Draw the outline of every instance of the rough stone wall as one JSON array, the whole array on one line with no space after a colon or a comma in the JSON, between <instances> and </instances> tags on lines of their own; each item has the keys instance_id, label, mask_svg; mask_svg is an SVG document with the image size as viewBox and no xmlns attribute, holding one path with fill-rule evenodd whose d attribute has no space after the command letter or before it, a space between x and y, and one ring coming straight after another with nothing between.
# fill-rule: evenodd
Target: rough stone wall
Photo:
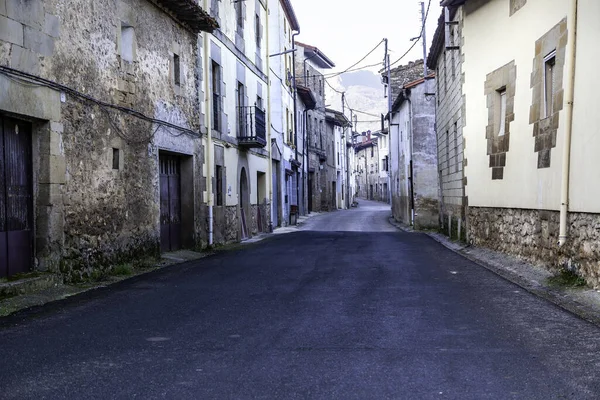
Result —
<instances>
[{"instance_id":1,"label":"rough stone wall","mask_svg":"<svg viewBox=\"0 0 600 400\"><path fill-rule=\"evenodd\" d=\"M436 124L438 147L438 170L440 186L440 195L441 205L440 210L441 228L445 233L454 238L466 239L466 204L464 170L464 154L463 121L462 111L464 104L464 100L462 92L463 75L462 70L462 55L460 49L451 49L445 50L445 45L437 59L436 78L436 99L437 103L436 116ZM454 18L459 24L450 26L451 31L450 40L451 45L460 46L462 38L462 7L456 11ZM459 222L461 227L459 235Z\"/></svg>"},{"instance_id":2,"label":"rough stone wall","mask_svg":"<svg viewBox=\"0 0 600 400\"><path fill-rule=\"evenodd\" d=\"M241 240L240 224L239 219L239 206L235 205L236 206L228 206L224 207L225 222L224 237L224 242L227 243L233 242Z\"/></svg>"},{"instance_id":3,"label":"rough stone wall","mask_svg":"<svg viewBox=\"0 0 600 400\"><path fill-rule=\"evenodd\" d=\"M514 255L552 270L564 267L577 273L586 279L587 283L596 288L600 286L600 215L585 213L570 213L568 220L568 230L569 238L567 242L562 248L558 248L559 212L539 210L469 207L469 239L472 244L486 247Z\"/></svg>"},{"instance_id":4,"label":"rough stone wall","mask_svg":"<svg viewBox=\"0 0 600 400\"><path fill-rule=\"evenodd\" d=\"M40 150L39 179L36 183L36 254L42 268L61 272L66 280L76 281L106 272L114 265L158 253L160 232L159 207L158 151L166 142L176 150L186 146L186 156L194 156L194 171L201 171L203 149L198 140L182 135L185 146L170 138L181 133L163 128L110 109L101 108L68 93L61 103L58 91L55 98L42 98L43 104L17 113L48 120L53 134L50 142L39 136ZM0 32L0 63L57 82L101 101L130 107L150 117L159 118L198 132L197 62L196 36L183 28L150 2L143 0L112 1L2 0L0 10ZM200 206L201 196L196 196L198 203L190 207L194 210L191 239L198 243L202 240L203 212ZM121 23L134 29L131 63L124 60L121 45ZM19 93L7 103L18 103L18 99L40 89L24 88L11 82L7 93ZM173 52L179 52L181 85L173 85ZM119 149L119 169L112 169L113 149ZM194 191L202 191L201 178L194 174ZM44 129L34 128L34 138L45 133ZM58 114L44 111L58 106ZM54 146L54 150L47 148L44 143ZM54 228L62 223L62 230ZM44 112L37 114L36 107ZM0 102L1 109L7 108Z\"/></svg>"},{"instance_id":5,"label":"rough stone wall","mask_svg":"<svg viewBox=\"0 0 600 400\"><path fill-rule=\"evenodd\" d=\"M422 59L410 62L406 65L402 65L395 68L391 69L390 74L392 85L392 97L393 101L397 98L405 84L416 81L424 76L424 63Z\"/></svg>"},{"instance_id":6,"label":"rough stone wall","mask_svg":"<svg viewBox=\"0 0 600 400\"><path fill-rule=\"evenodd\" d=\"M435 102L424 95L430 91L428 85L433 86L434 82L427 81L411 89L412 115L412 121L411 126L412 130L413 192L415 215L414 225L416 229L439 228L439 209L437 161L437 143L435 129Z\"/></svg>"}]
</instances>

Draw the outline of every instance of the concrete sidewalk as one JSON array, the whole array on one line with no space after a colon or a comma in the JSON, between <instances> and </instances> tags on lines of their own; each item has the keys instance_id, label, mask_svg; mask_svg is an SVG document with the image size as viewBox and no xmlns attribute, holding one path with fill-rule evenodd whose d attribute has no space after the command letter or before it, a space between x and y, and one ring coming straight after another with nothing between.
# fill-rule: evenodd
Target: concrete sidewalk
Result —
<instances>
[{"instance_id":1,"label":"concrete sidewalk","mask_svg":"<svg viewBox=\"0 0 600 400\"><path fill-rule=\"evenodd\" d=\"M427 235L447 248L514 283L526 290L549 301L562 308L600 327L600 290L588 287L581 287L577 288L552 285L548 281L554 274L542 266L532 264L513 256L488 249L473 246L453 240L442 234L433 232L419 232ZM400 223L390 217L389 222L398 229L407 232L417 232L410 227Z\"/></svg>"}]
</instances>

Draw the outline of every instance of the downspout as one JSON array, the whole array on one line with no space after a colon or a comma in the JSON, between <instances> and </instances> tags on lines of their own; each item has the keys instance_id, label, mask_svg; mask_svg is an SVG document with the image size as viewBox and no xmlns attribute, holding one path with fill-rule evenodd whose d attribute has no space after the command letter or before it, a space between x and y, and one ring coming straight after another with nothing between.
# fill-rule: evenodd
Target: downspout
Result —
<instances>
[{"instance_id":1,"label":"downspout","mask_svg":"<svg viewBox=\"0 0 600 400\"><path fill-rule=\"evenodd\" d=\"M573 22L572 27L568 32L568 43L570 43L568 57L570 63L570 67L568 71L568 80L569 86L566 95L566 127L562 161L561 192L560 218L559 237L559 247L563 246L566 242L568 238L568 231L567 227L568 221L569 191L569 184L571 145L571 141L573 122L573 115L575 83L576 55L577 24L578 22L578 0L572 0L572 8L571 13Z\"/></svg>"},{"instance_id":2,"label":"downspout","mask_svg":"<svg viewBox=\"0 0 600 400\"><path fill-rule=\"evenodd\" d=\"M212 115L214 115L213 111L212 96L210 90L209 68L210 42L208 32L203 32L204 57L203 64L204 62L205 80L205 94L206 114L205 118L206 122L207 132L206 161L206 183L208 214L208 245L213 246L214 219L213 214L213 205L214 203L212 190L213 166L212 130ZM208 11L208 0L204 0L204 8Z\"/></svg>"},{"instance_id":3,"label":"downspout","mask_svg":"<svg viewBox=\"0 0 600 400\"><path fill-rule=\"evenodd\" d=\"M302 167L304 171L303 184L303 208L306 216L308 215L307 200L310 201L307 194L308 192L308 185L309 163L309 158L307 148L307 142L306 137L308 126L306 114L310 110L306 109L303 112L303 163Z\"/></svg>"},{"instance_id":4,"label":"downspout","mask_svg":"<svg viewBox=\"0 0 600 400\"><path fill-rule=\"evenodd\" d=\"M268 224L268 231L273 233L273 187L272 164L271 122L271 81L270 77L271 73L269 52L270 54L269 43L269 17L270 13L268 3L267 1L266 10L266 33L265 37L267 50L266 64L267 76L267 121L266 121L268 154L267 177L267 182L269 191L268 198L269 219Z\"/></svg>"},{"instance_id":5,"label":"downspout","mask_svg":"<svg viewBox=\"0 0 600 400\"><path fill-rule=\"evenodd\" d=\"M409 104L409 126L408 133L410 138L409 143L409 150L410 184L408 189L409 193L409 197L411 210L411 226L415 227L414 226L415 220L414 192L414 178L413 155L413 124L412 117L413 119L412 101L405 92L404 96Z\"/></svg>"},{"instance_id":6,"label":"downspout","mask_svg":"<svg viewBox=\"0 0 600 400\"><path fill-rule=\"evenodd\" d=\"M296 161L298 161L298 131L297 110L296 71L295 63L296 59L295 54L296 53L295 48L295 37L300 34L300 27L297 28L299 29L292 34L292 53L292 86L293 106L294 114L293 118L294 124L294 134L295 156ZM299 215L300 203L300 180L298 176L296 177L297 207L297 211ZM302 168L304 167L304 163L302 161Z\"/></svg>"}]
</instances>

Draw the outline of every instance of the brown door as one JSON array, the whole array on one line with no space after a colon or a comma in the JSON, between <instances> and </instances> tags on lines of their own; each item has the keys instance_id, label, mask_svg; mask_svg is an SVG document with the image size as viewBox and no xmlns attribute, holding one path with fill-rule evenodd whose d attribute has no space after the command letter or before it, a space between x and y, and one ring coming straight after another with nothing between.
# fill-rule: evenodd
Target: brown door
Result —
<instances>
[{"instance_id":1,"label":"brown door","mask_svg":"<svg viewBox=\"0 0 600 400\"><path fill-rule=\"evenodd\" d=\"M159 159L160 161L160 207L161 251L165 252L177 250L181 248L181 216L180 163L179 157L171 155L161 154Z\"/></svg>"},{"instance_id":2,"label":"brown door","mask_svg":"<svg viewBox=\"0 0 600 400\"><path fill-rule=\"evenodd\" d=\"M31 128L28 123L10 118L0 116L0 278L30 271L33 258L33 216L32 161Z\"/></svg>"}]
</instances>

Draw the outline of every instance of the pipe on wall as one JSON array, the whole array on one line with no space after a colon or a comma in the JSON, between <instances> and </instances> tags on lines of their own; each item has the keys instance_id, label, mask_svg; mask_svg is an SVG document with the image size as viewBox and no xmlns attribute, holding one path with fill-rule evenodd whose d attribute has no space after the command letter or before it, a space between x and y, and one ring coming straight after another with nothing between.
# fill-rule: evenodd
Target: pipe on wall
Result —
<instances>
[{"instance_id":1,"label":"pipe on wall","mask_svg":"<svg viewBox=\"0 0 600 400\"><path fill-rule=\"evenodd\" d=\"M566 94L566 126L562 162L561 187L560 214L559 237L558 245L563 246L566 242L568 238L568 227L569 187L570 161L571 151L571 141L573 120L574 95L576 60L576 47L578 12L578 0L572 0L571 6L572 26L568 33L568 43L570 43L568 57L570 64L567 81L569 84Z\"/></svg>"},{"instance_id":2,"label":"pipe on wall","mask_svg":"<svg viewBox=\"0 0 600 400\"><path fill-rule=\"evenodd\" d=\"M214 226L213 207L212 180L214 167L213 166L213 156L214 152L212 146L212 121L213 109L212 98L210 91L209 67L210 43L208 32L203 32L203 45L204 61L203 59L204 69L205 99L206 109L205 118L207 130L206 163L206 184L208 215L208 245L213 246ZM208 0L204 0L204 7L207 11L209 6Z\"/></svg>"}]
</instances>

